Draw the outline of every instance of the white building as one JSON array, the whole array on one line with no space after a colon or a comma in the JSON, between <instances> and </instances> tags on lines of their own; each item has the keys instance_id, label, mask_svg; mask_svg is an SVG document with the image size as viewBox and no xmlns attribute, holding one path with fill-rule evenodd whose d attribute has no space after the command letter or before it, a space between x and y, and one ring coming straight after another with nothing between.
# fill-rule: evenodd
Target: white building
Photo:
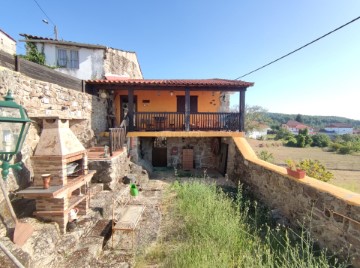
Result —
<instances>
[{"instance_id":1,"label":"white building","mask_svg":"<svg viewBox=\"0 0 360 268\"><path fill-rule=\"evenodd\" d=\"M117 76L129 78L142 79L143 77L135 52L126 51L109 48L105 46L80 43L53 39L25 34L19 34L26 38L19 41L35 43L38 51L45 55L45 65L52 66L58 71L78 78L84 80L102 79L106 76Z\"/></svg>"},{"instance_id":2,"label":"white building","mask_svg":"<svg viewBox=\"0 0 360 268\"><path fill-rule=\"evenodd\" d=\"M0 50L5 51L5 52L13 55L16 54L16 40L14 39L9 35L0 29Z\"/></svg>"},{"instance_id":3,"label":"white building","mask_svg":"<svg viewBox=\"0 0 360 268\"><path fill-rule=\"evenodd\" d=\"M324 128L326 132L332 133L335 135L352 134L353 134L353 128L351 125L344 123L332 123Z\"/></svg>"},{"instance_id":4,"label":"white building","mask_svg":"<svg viewBox=\"0 0 360 268\"><path fill-rule=\"evenodd\" d=\"M265 138L267 135L268 130L270 130L272 129L268 126L263 124L259 124L258 126L251 131L247 132L246 135L246 136L250 138L255 139Z\"/></svg>"}]
</instances>

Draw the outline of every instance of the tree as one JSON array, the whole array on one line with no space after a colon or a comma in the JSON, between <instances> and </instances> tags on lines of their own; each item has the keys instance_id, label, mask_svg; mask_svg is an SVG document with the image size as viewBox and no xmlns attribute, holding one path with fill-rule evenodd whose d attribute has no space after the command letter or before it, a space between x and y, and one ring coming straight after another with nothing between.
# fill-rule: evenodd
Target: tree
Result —
<instances>
[{"instance_id":1,"label":"tree","mask_svg":"<svg viewBox=\"0 0 360 268\"><path fill-rule=\"evenodd\" d=\"M302 115L300 114L298 114L295 119L295 121L302 123L304 122L303 119Z\"/></svg>"},{"instance_id":2,"label":"tree","mask_svg":"<svg viewBox=\"0 0 360 268\"><path fill-rule=\"evenodd\" d=\"M270 124L271 120L266 114L267 110L260 106L254 106L246 105L245 110L245 128L247 132L252 131L257 128L260 124Z\"/></svg>"},{"instance_id":3,"label":"tree","mask_svg":"<svg viewBox=\"0 0 360 268\"><path fill-rule=\"evenodd\" d=\"M279 139L289 140L289 139L294 137L294 136L290 131L285 128L280 128L277 133L275 137L275 140L281 140Z\"/></svg>"},{"instance_id":4,"label":"tree","mask_svg":"<svg viewBox=\"0 0 360 268\"><path fill-rule=\"evenodd\" d=\"M255 105L255 106L246 105L245 108L245 128L246 132L250 132L257 128L260 124L265 124L269 125L272 121L267 115L267 110L264 108L260 106ZM232 107L231 111L234 112L239 112L239 107L240 106L236 105Z\"/></svg>"}]
</instances>

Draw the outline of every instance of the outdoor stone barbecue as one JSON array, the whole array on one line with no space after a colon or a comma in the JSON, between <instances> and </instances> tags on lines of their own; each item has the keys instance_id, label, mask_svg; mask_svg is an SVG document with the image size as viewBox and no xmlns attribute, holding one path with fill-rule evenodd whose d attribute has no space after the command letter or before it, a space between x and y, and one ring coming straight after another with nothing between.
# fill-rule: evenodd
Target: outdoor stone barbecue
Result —
<instances>
[{"instance_id":1,"label":"outdoor stone barbecue","mask_svg":"<svg viewBox=\"0 0 360 268\"><path fill-rule=\"evenodd\" d=\"M43 120L43 128L39 143L34 154L31 158L34 174L33 186L18 192L18 195L27 198L36 200L36 210L33 214L39 218L48 221L53 221L58 223L62 233L66 233L66 226L69 220L69 211L75 207L79 209L78 215L86 215L89 209L89 184L95 171L89 171L87 165L87 151L69 128L69 120L56 117L45 117ZM44 189L42 174L51 174L50 188Z\"/></svg>"}]
</instances>

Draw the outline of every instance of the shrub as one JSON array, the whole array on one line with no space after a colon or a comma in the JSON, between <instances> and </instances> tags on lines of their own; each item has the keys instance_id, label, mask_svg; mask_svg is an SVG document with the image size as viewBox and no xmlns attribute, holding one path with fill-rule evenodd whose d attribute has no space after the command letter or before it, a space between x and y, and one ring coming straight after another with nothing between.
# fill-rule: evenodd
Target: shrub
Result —
<instances>
[{"instance_id":1,"label":"shrub","mask_svg":"<svg viewBox=\"0 0 360 268\"><path fill-rule=\"evenodd\" d=\"M299 167L304 170L305 170L307 175L314 178L325 182L329 181L334 178L334 174L327 170L325 166L319 161L318 160L304 159L299 163Z\"/></svg>"},{"instance_id":2,"label":"shrub","mask_svg":"<svg viewBox=\"0 0 360 268\"><path fill-rule=\"evenodd\" d=\"M268 162L273 163L274 159L273 154L265 150L263 150L261 151L257 154L259 158L260 159Z\"/></svg>"},{"instance_id":3,"label":"shrub","mask_svg":"<svg viewBox=\"0 0 360 268\"><path fill-rule=\"evenodd\" d=\"M324 134L320 133L322 134L317 134L312 136L312 139L313 141L311 145L313 146L324 147L328 147L330 145L331 141L328 135Z\"/></svg>"},{"instance_id":4,"label":"shrub","mask_svg":"<svg viewBox=\"0 0 360 268\"><path fill-rule=\"evenodd\" d=\"M289 139L288 140L286 143L286 146L293 147L297 147L297 141L295 137L294 136Z\"/></svg>"}]
</instances>

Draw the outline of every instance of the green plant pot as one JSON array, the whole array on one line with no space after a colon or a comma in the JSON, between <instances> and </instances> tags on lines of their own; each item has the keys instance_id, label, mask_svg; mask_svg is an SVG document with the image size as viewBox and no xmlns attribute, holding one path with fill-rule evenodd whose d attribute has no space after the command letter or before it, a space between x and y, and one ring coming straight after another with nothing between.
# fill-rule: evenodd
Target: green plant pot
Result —
<instances>
[{"instance_id":1,"label":"green plant pot","mask_svg":"<svg viewBox=\"0 0 360 268\"><path fill-rule=\"evenodd\" d=\"M138 194L139 193L137 188L135 184L131 184L130 189L130 195L133 196L137 196Z\"/></svg>"}]
</instances>

